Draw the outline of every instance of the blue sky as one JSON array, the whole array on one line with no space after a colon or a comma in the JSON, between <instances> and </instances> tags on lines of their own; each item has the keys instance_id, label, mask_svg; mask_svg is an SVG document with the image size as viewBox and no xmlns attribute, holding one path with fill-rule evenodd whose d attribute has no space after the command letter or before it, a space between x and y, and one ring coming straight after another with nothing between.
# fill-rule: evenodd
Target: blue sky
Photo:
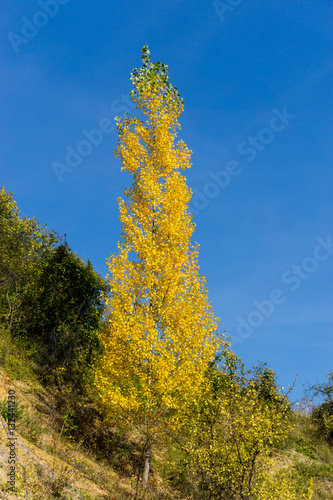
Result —
<instances>
[{"instance_id":1,"label":"blue sky","mask_svg":"<svg viewBox=\"0 0 333 500\"><path fill-rule=\"evenodd\" d=\"M185 110L180 119L182 129L179 135L193 152L193 167L185 173L194 194L190 206L196 225L193 241L200 242L200 271L208 278L209 297L216 315L221 318L220 328L232 337L232 347L248 366L264 360L275 370L280 384L286 387L299 375L293 398L302 397L302 383L322 381L333 368L332 311L333 252L332 187L332 30L333 8L331 1L287 0L231 0L212 2L170 0L166 2L140 1L16 0L2 5L1 30L1 181L13 194L23 215L33 216L66 236L72 250L92 262L96 270L104 276L107 271L105 260L116 250L120 234L117 199L131 182L130 175L120 171L120 162L112 155L118 141L113 118L127 111L134 116L136 112L128 98L131 87L129 76L133 68L141 66L141 46L148 44L152 59L169 65L170 80L185 100Z\"/></svg>"}]
</instances>

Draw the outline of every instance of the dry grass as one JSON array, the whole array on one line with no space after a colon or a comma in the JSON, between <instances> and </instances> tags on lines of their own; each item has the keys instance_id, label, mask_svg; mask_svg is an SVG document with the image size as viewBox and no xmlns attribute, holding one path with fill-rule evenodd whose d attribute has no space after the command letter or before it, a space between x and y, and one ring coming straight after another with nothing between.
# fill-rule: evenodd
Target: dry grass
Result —
<instances>
[{"instance_id":1,"label":"dry grass","mask_svg":"<svg viewBox=\"0 0 333 500\"><path fill-rule=\"evenodd\" d=\"M85 403L78 402L75 411L79 409L85 415L92 416L86 431L81 427L76 438L74 432L66 432L67 421L64 417L65 413L54 390L47 390L39 384L24 356L15 346L11 346L5 336L0 336L0 363L4 366L0 370L0 405L7 400L9 389L14 389L18 404L17 409L16 448L17 454L17 496L11 495L6 486L8 467L8 436L6 423L2 416L0 423L0 499L50 500L54 498L73 500L126 500L132 498L136 484L136 463L138 459L137 435L130 432L126 435L115 432L106 426L99 428L94 412L84 407ZM333 448L316 434L316 429L307 414L295 413L294 428L287 443L277 456L275 463L276 469L286 467L295 472L301 485L306 483L310 477L314 477L314 491L313 500L333 500ZM181 484L179 478L172 482L172 473L166 464L168 458L177 462L177 448L155 445L154 456L149 490L145 496L145 500L185 500L193 497L185 495L185 484ZM68 390L68 408L74 405L74 397ZM96 439L87 439L92 428ZM104 443L111 440L110 448Z\"/></svg>"},{"instance_id":2,"label":"dry grass","mask_svg":"<svg viewBox=\"0 0 333 500\"><path fill-rule=\"evenodd\" d=\"M77 442L64 436L59 421L59 416L55 410L56 402L54 395L47 392L36 380L32 380L32 384L17 380L10 380L5 371L0 368L0 401L6 401L9 389L14 389L20 412L15 434L17 438L16 447L17 458L16 469L16 482L17 492L16 497L10 494L6 485L8 469L8 432L6 420L0 415L0 498L8 500L20 498L35 500L49 500L53 498L73 500L122 500L133 498L137 480L130 463L126 463L118 470L110 467L110 457L101 458L100 454L83 448L83 438ZM149 490L146 495L146 499L184 499L185 497L173 489L158 474L152 472Z\"/></svg>"}]
</instances>

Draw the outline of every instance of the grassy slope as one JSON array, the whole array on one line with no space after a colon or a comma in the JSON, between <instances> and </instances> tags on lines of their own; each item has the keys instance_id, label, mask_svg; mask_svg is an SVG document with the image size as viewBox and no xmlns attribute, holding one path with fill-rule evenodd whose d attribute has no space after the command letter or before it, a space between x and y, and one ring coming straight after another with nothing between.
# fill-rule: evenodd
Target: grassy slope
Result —
<instances>
[{"instance_id":1,"label":"grassy slope","mask_svg":"<svg viewBox=\"0 0 333 500\"><path fill-rule=\"evenodd\" d=\"M294 414L294 427L284 448L284 456L290 460L290 464L299 475L301 481L305 481L312 477L314 478L314 491L313 500L333 500L333 446L329 444L319 436L315 426L313 425L309 416L302 414Z\"/></svg>"},{"instance_id":2,"label":"grassy slope","mask_svg":"<svg viewBox=\"0 0 333 500\"><path fill-rule=\"evenodd\" d=\"M13 345L4 333L0 331L0 414L0 480L0 499L28 498L42 500L49 500L53 498L95 500L128 499L136 484L135 468L137 454L135 439L130 436L121 435L118 429L109 427L95 419L95 412L88 408L87 402L78 403L68 391L68 407L75 404L76 411L81 411L83 415L91 415L91 420L86 422L86 429L77 429L78 439L74 437L75 425L63 418L65 412L59 411L59 395L55 390L43 388L34 375L33 366L22 350ZM18 439L16 449L18 460L16 464L17 482L17 496L10 495L5 484L8 471L8 433L5 419L6 415L8 389L14 389L18 405L16 409L16 435ZM185 498L170 487L154 470L158 464L152 463L151 485L152 491L147 498ZM99 445L104 438L107 444ZM160 455L161 468L164 460Z\"/></svg>"},{"instance_id":3,"label":"grassy slope","mask_svg":"<svg viewBox=\"0 0 333 500\"><path fill-rule=\"evenodd\" d=\"M5 419L1 416L0 429L0 498L7 499L21 498L40 499L64 498L71 499L127 499L135 483L135 462L137 455L135 441L129 436L119 436L116 429L108 429L103 433L95 422L90 422L89 431L80 433L80 439L65 437L66 422L58 410L54 391L43 388L34 377L31 364L19 350L11 344L5 334L0 334L0 406L3 402L2 414L6 416L6 405L8 389L13 388L16 392L17 402L17 445L18 461L16 466L17 478L17 496L10 495L6 490L5 483L8 470L8 451ZM298 474L300 483L314 477L314 492L313 500L333 500L333 448L319 438L309 418L303 415L295 414L295 427L282 450L282 462L289 465ZM152 465L151 489L146 499L184 499L189 497L181 493L167 482L168 471L165 465L162 447L155 452L155 460ZM101 441L90 439L94 432L111 442L113 436L115 441L103 450L98 449Z\"/></svg>"}]
</instances>

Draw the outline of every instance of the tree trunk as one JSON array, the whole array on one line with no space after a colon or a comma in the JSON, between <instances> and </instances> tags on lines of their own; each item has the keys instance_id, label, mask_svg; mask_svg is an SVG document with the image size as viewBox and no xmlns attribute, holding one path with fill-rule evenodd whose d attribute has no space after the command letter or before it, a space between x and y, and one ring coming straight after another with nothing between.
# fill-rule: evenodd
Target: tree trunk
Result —
<instances>
[{"instance_id":1,"label":"tree trunk","mask_svg":"<svg viewBox=\"0 0 333 500\"><path fill-rule=\"evenodd\" d=\"M143 488L147 488L148 484L150 468L151 452L151 446L149 442L148 445L147 449L145 453L144 460L143 482Z\"/></svg>"}]
</instances>

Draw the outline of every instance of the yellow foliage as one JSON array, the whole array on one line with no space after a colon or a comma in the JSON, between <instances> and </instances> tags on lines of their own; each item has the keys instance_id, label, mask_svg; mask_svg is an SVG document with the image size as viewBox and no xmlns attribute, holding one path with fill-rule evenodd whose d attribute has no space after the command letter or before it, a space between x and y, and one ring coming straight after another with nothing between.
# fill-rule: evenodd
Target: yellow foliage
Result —
<instances>
[{"instance_id":1,"label":"yellow foliage","mask_svg":"<svg viewBox=\"0 0 333 500\"><path fill-rule=\"evenodd\" d=\"M139 70L134 70L132 77L134 89L131 95L138 108L146 118L146 122L127 116L122 123L118 118L119 143L114 155L121 159L122 169L133 174L133 185L123 191L127 199L119 199L122 242L118 244L119 253L108 258L110 294L105 297L109 329L99 335L106 351L97 369L95 381L103 406L112 418L116 414L130 422L144 422L157 430L158 422L170 412L174 413L198 396L207 364L214 356L219 347L218 324L207 297L206 280L199 274L198 245L191 246L190 239L195 227L187 210L191 194L181 170L190 167L190 152L182 141L175 143L178 118L183 108L183 101L167 79L167 67L158 63L151 63L143 56L144 66Z\"/></svg>"},{"instance_id":2,"label":"yellow foliage","mask_svg":"<svg viewBox=\"0 0 333 500\"><path fill-rule=\"evenodd\" d=\"M262 472L257 480L257 485L254 492L253 498L256 500L311 500L313 495L313 479L310 479L309 483L304 486L303 492L299 492L294 485L294 481L290 470L283 469L274 474L268 471ZM271 463L271 461L266 460L266 470Z\"/></svg>"},{"instance_id":3,"label":"yellow foliage","mask_svg":"<svg viewBox=\"0 0 333 500\"><path fill-rule=\"evenodd\" d=\"M271 371L266 369L263 373L258 369L250 378L242 370L237 374L237 359L234 354L225 350L223 357L231 370L213 367L208 371L205 390L184 416L182 433L179 438L185 453L183 466L200 491L210 491L212 498L229 499L278 500L310 500L312 492L311 484L303 493L297 492L289 471L279 471L275 473L269 455L274 448L287 437L290 427L290 413L288 401L277 389L270 375Z\"/></svg>"}]
</instances>

